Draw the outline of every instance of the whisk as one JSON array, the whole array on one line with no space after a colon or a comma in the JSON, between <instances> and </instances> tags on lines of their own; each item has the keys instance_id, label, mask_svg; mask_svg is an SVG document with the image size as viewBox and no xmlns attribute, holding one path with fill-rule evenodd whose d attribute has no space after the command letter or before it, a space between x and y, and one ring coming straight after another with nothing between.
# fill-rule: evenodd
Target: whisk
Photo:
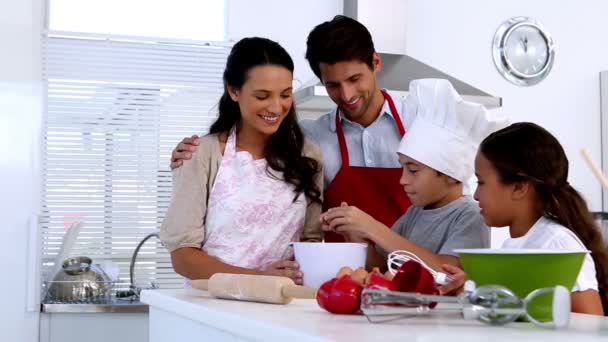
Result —
<instances>
[{"instance_id":1,"label":"whisk","mask_svg":"<svg viewBox=\"0 0 608 342\"><path fill-rule=\"evenodd\" d=\"M457 297L392 291L378 288L368 288L363 290L361 302L361 310L371 323L376 323L409 317L417 315L429 315L435 313L461 313L465 319L476 319L489 325L503 325L514 321L523 316L537 326L549 328L562 328L568 325L570 314L570 291L562 286L543 288L533 291L522 300L510 290L503 286L491 285L476 287L470 280L465 286L465 293ZM532 316L528 309L529 304L538 297L548 294L553 294L553 299L551 307L552 320L548 322L541 321ZM451 303L451 306L440 306L432 309L431 303Z\"/></svg>"},{"instance_id":2,"label":"whisk","mask_svg":"<svg viewBox=\"0 0 608 342\"><path fill-rule=\"evenodd\" d=\"M415 254L408 251L402 250L396 250L388 255L387 264L389 270L391 274L395 275L401 266L406 262L411 260L417 262L427 270L433 277L435 282L440 285L444 285L450 283L453 279L445 273L441 272L435 270L430 267Z\"/></svg>"}]
</instances>

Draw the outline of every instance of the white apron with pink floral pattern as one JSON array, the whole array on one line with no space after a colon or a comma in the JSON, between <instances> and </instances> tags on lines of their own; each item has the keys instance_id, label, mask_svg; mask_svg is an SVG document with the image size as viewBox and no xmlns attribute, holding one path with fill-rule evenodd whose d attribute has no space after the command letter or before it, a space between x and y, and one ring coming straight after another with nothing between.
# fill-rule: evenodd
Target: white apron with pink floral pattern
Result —
<instances>
[{"instance_id":1,"label":"white apron with pink floral pattern","mask_svg":"<svg viewBox=\"0 0 608 342\"><path fill-rule=\"evenodd\" d=\"M298 241L303 228L307 205L305 195L301 193L294 203L294 186L283 181L282 173L267 168L266 159L253 160L251 154L245 151L236 152L236 134L234 128L228 138L220 167L209 197L206 222L206 234L202 249L206 253L232 265L248 268L257 268L266 266L274 262L292 257L294 253L289 243ZM270 176L267 172L272 172L274 176Z\"/></svg>"}]
</instances>

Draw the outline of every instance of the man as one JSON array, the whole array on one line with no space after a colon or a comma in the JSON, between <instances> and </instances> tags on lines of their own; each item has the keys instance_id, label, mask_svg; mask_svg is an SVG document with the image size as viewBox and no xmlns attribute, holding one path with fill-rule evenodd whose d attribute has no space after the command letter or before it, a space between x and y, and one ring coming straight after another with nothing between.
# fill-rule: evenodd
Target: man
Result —
<instances>
[{"instance_id":1,"label":"man","mask_svg":"<svg viewBox=\"0 0 608 342\"><path fill-rule=\"evenodd\" d=\"M315 27L308 35L306 57L312 70L320 79L337 108L315 120L307 120L300 122L307 137L320 145L324 164L324 211L342 205L355 206L390 228L411 204L402 188L398 186L402 171L396 151L402 138L413 121L417 110L415 101L394 97L379 87L377 76L383 66L380 57L375 50L371 35L365 26L353 19L340 15ZM185 138L172 153L171 168L179 167L184 159L188 159L198 143L198 137ZM368 264L379 264L381 259L374 248L369 248ZM342 236L328 231L325 241L343 241Z\"/></svg>"},{"instance_id":2,"label":"man","mask_svg":"<svg viewBox=\"0 0 608 342\"><path fill-rule=\"evenodd\" d=\"M404 191L398 187L401 171L396 152L400 141L413 119L416 110L412 105L383 91L378 84L377 75L382 66L380 56L376 53L370 33L362 24L348 17L336 16L333 20L321 24L314 28L308 36L306 56L312 70L320 79L337 108L316 120L302 122L306 135L320 145L323 157L325 182L324 210L346 203L359 208L390 227L407 209L410 203ZM337 235L328 234L325 239L330 241L339 239Z\"/></svg>"}]
</instances>

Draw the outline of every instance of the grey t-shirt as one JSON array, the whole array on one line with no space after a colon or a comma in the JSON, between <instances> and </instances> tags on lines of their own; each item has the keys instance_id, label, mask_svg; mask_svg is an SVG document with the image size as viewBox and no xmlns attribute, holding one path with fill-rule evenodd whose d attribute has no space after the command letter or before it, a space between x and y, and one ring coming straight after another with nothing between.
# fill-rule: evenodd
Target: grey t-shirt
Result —
<instances>
[{"instance_id":1,"label":"grey t-shirt","mask_svg":"<svg viewBox=\"0 0 608 342\"><path fill-rule=\"evenodd\" d=\"M414 243L431 251L436 254L458 256L453 250L460 248L486 248L490 246L490 234L489 227L485 225L477 204L470 196L463 196L441 208L425 210L419 207L412 206L393 225L392 230ZM380 253L386 256L386 252L378 248Z\"/></svg>"}]
</instances>

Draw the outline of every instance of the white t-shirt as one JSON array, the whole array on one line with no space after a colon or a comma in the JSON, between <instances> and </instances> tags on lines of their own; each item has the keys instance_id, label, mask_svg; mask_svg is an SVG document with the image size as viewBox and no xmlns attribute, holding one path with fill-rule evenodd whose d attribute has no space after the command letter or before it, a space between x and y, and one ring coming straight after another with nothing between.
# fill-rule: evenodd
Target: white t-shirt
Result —
<instances>
[{"instance_id":1,"label":"white t-shirt","mask_svg":"<svg viewBox=\"0 0 608 342\"><path fill-rule=\"evenodd\" d=\"M585 246L575 234L567 228L545 217L541 217L524 236L516 238L509 238L504 241L502 248L517 249L557 249L580 250L586 250ZM572 292L590 290L598 290L598 286L595 267L593 260L590 254L586 254L585 258Z\"/></svg>"}]
</instances>

